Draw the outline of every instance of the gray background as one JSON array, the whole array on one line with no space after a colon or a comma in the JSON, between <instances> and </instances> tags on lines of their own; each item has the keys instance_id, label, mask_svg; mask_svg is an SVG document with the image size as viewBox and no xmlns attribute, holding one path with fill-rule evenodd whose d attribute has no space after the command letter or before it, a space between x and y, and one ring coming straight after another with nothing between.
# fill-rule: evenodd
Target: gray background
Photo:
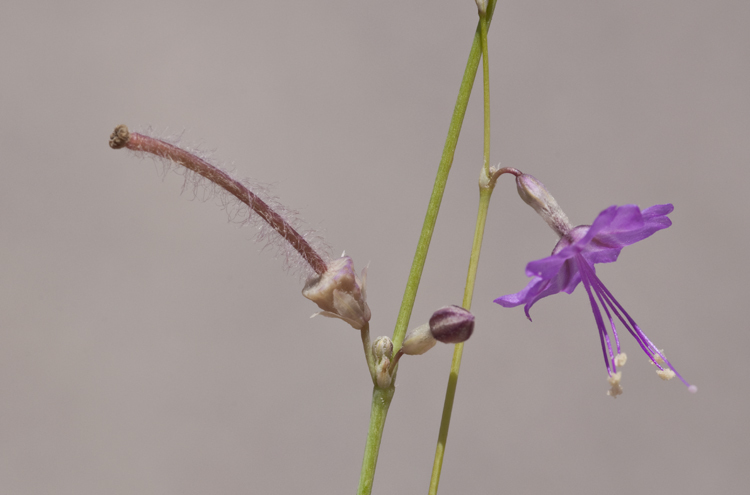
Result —
<instances>
[{"instance_id":1,"label":"gray background","mask_svg":"<svg viewBox=\"0 0 750 495\"><path fill-rule=\"evenodd\" d=\"M307 318L317 308L299 295L302 282L253 240L253 231L228 225L222 209L181 194L181 178L173 173L162 180L154 163L106 146L115 124L180 132L244 176L275 185L275 193L323 233L336 254L345 248L360 269L370 262L369 290L373 335L391 335L476 22L473 1L283 2L21 2L4 0L0 24L0 494L354 493L357 484L369 413L371 388L357 332L339 321ZM594 320L582 289L539 302L529 323L520 309L500 309L491 299L523 288L525 263L549 255L556 237L517 196L511 179L501 179L492 202L474 304L477 328L465 351L440 493L744 493L750 481L747 373L747 203L750 115L750 2L738 1L515 1L500 1L490 35L493 159L535 175L547 185L575 224L588 223L610 204L674 202L673 227L625 250L617 264L600 266L598 274L654 341L700 392L691 396L679 382L661 382L629 335L621 339L628 355L622 398L609 398ZM375 493L426 493L452 350L443 346L402 363L375 479ZM481 84L476 84L412 320L419 325L439 306L461 301L476 210L476 185L481 159Z\"/></svg>"}]
</instances>

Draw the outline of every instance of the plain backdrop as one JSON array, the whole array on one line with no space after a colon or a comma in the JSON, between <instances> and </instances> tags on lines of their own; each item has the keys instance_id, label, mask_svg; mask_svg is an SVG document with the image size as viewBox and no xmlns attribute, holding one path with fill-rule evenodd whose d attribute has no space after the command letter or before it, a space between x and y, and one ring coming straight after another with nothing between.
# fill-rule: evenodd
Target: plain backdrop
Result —
<instances>
[{"instance_id":1,"label":"plain backdrop","mask_svg":"<svg viewBox=\"0 0 750 495\"><path fill-rule=\"evenodd\" d=\"M44 2L3 0L0 26L0 494L336 494L356 491L369 416L371 388L358 333L340 321L308 318L317 308L299 294L304 282L254 240L253 228L237 228L214 202L195 199L175 173L162 178L153 162L107 146L114 125L183 134L183 141L204 148L238 175L274 185L274 193L323 234L336 256L345 249L359 270L369 264L368 292L373 336L391 335L477 21L474 1L216 1ZM623 251L617 263L599 266L598 274L649 336L699 392L692 396L678 380L663 383L631 337L623 333L625 394L615 400L606 396L606 375L594 320L583 288L538 302L529 323L521 308L504 309L491 301L526 285L525 263L549 255L557 238L519 198L511 178L501 178L492 200L475 295L476 332L466 346L440 490L444 494L528 493L538 494L745 493L750 479L748 408L748 186L750 158L750 7L748 0L499 1L489 40L492 92L492 160L533 174L545 183L575 224L586 224L608 205L674 203L673 226ZM426 494L452 351L444 344L424 355L403 360L382 444L374 494ZM477 78L410 326L422 323L440 306L461 302L475 218L482 147L481 84Z\"/></svg>"}]
</instances>

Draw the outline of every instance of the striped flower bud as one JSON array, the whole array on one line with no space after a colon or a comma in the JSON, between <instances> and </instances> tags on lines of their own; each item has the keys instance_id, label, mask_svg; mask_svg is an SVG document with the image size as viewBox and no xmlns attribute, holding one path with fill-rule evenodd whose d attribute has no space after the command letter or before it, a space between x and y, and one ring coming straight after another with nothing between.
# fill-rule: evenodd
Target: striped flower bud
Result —
<instances>
[{"instance_id":1,"label":"striped flower bud","mask_svg":"<svg viewBox=\"0 0 750 495\"><path fill-rule=\"evenodd\" d=\"M474 330L474 316L468 311L458 306L447 306L434 312L429 322L413 329L407 333L402 346L403 353L410 355L419 355L426 352L439 342L456 344L468 340Z\"/></svg>"},{"instance_id":2,"label":"striped flower bud","mask_svg":"<svg viewBox=\"0 0 750 495\"><path fill-rule=\"evenodd\" d=\"M429 325L432 336L438 341L445 343L460 343L469 339L473 332L474 328L474 316L467 310L458 306L452 305L437 310L432 316L429 321Z\"/></svg>"}]
</instances>

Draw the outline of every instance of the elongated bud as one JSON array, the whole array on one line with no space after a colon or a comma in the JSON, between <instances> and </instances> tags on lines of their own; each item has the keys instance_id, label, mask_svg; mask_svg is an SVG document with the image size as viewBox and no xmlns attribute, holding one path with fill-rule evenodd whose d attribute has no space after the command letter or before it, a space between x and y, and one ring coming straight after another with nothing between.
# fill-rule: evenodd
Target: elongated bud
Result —
<instances>
[{"instance_id":1,"label":"elongated bud","mask_svg":"<svg viewBox=\"0 0 750 495\"><path fill-rule=\"evenodd\" d=\"M403 354L414 355L420 355L431 349L438 341L433 337L428 322L409 331L406 335L402 345Z\"/></svg>"},{"instance_id":2,"label":"elongated bud","mask_svg":"<svg viewBox=\"0 0 750 495\"><path fill-rule=\"evenodd\" d=\"M432 335L436 340L445 343L458 343L463 342L469 339L473 332L475 318L470 312L459 306L452 305L440 309L435 312L430 319L429 324Z\"/></svg>"},{"instance_id":3,"label":"elongated bud","mask_svg":"<svg viewBox=\"0 0 750 495\"><path fill-rule=\"evenodd\" d=\"M438 342L453 344L467 341L472 334L474 327L474 316L468 311L458 306L446 306L433 313L428 323L410 330L405 337L402 347L404 354L417 355L425 353Z\"/></svg>"},{"instance_id":4,"label":"elongated bud","mask_svg":"<svg viewBox=\"0 0 750 495\"><path fill-rule=\"evenodd\" d=\"M380 388L386 388L391 385L392 378L390 371L390 367L393 351L393 344L390 338L384 336L378 338L373 344L373 355L375 362L375 376L377 383Z\"/></svg>"},{"instance_id":5,"label":"elongated bud","mask_svg":"<svg viewBox=\"0 0 750 495\"><path fill-rule=\"evenodd\" d=\"M488 0L475 0L478 10L481 14L485 14L487 11Z\"/></svg>"},{"instance_id":6,"label":"elongated bud","mask_svg":"<svg viewBox=\"0 0 750 495\"><path fill-rule=\"evenodd\" d=\"M532 207L560 237L565 236L572 228L568 218L559 206L555 199L546 189L542 183L532 176L527 174L522 174L516 177L517 190L522 200Z\"/></svg>"},{"instance_id":7,"label":"elongated bud","mask_svg":"<svg viewBox=\"0 0 750 495\"><path fill-rule=\"evenodd\" d=\"M314 276L308 279L302 292L303 296L315 302L323 311L315 314L344 320L356 329L361 329L370 321L371 313L366 301L366 268L362 272L362 278L358 277L353 268L353 263L350 257L343 256L329 264L327 269L323 274Z\"/></svg>"}]
</instances>

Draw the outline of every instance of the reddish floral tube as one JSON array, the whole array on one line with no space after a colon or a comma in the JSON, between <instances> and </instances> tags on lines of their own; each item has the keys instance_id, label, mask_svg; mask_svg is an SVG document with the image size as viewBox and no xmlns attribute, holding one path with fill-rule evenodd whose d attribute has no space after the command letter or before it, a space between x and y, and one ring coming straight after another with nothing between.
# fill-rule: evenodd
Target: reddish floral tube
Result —
<instances>
[{"instance_id":1,"label":"reddish floral tube","mask_svg":"<svg viewBox=\"0 0 750 495\"><path fill-rule=\"evenodd\" d=\"M126 148L136 152L145 152L181 165L211 182L229 193L247 206L260 217L285 241L294 248L315 273L321 275L327 271L327 264L323 257L312 247L305 237L267 203L241 182L231 177L228 173L213 165L204 159L186 150L162 140L137 133L131 133L125 125L117 126L110 137L109 145L114 149Z\"/></svg>"}]
</instances>

